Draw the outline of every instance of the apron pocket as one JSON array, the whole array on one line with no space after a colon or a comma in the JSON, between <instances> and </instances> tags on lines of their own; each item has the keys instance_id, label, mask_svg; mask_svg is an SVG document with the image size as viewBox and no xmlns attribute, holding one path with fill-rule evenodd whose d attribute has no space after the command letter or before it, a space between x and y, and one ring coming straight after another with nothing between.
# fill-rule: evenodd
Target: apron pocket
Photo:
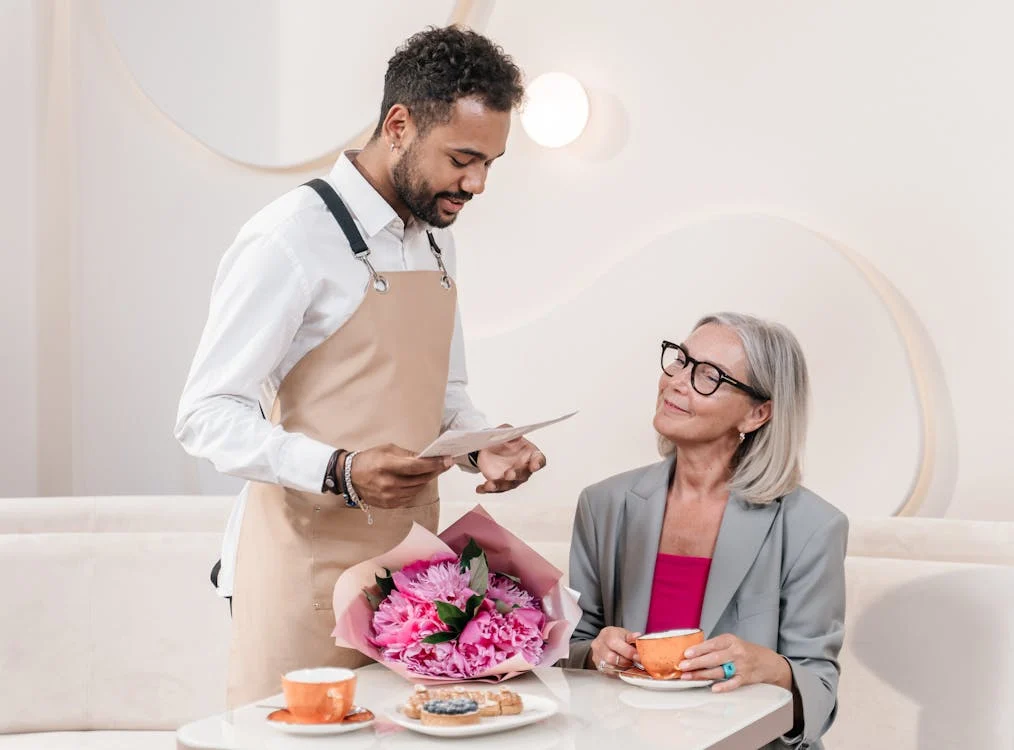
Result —
<instances>
[{"instance_id":1,"label":"apron pocket","mask_svg":"<svg viewBox=\"0 0 1014 750\"><path fill-rule=\"evenodd\" d=\"M372 525L368 523L367 513L360 508L334 507L314 512L312 523L310 574L312 607L316 610L331 610L334 585L342 573L350 567L390 550L402 541L416 522L435 533L439 517L439 500L435 498L425 504L393 509L371 509L374 521Z\"/></svg>"}]
</instances>

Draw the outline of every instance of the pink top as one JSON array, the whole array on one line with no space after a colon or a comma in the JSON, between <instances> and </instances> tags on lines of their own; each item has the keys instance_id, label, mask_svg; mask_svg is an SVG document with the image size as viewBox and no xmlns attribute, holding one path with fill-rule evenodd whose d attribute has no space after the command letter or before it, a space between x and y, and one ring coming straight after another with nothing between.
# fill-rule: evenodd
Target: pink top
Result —
<instances>
[{"instance_id":1,"label":"pink top","mask_svg":"<svg viewBox=\"0 0 1014 750\"><path fill-rule=\"evenodd\" d=\"M656 560L646 632L656 632L675 629L700 627L700 620L705 591L711 564L711 558L672 555L659 553Z\"/></svg>"}]
</instances>

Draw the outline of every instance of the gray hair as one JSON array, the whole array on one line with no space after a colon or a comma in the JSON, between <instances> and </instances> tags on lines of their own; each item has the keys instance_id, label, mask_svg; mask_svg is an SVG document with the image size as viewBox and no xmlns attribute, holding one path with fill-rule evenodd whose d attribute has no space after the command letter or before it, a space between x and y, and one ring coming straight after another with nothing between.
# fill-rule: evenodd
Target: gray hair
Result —
<instances>
[{"instance_id":1,"label":"gray hair","mask_svg":"<svg viewBox=\"0 0 1014 750\"><path fill-rule=\"evenodd\" d=\"M800 485L802 476L802 457L807 429L809 401L809 378L804 356L797 339L785 326L747 315L727 312L705 316L694 325L695 330L707 324L716 324L735 330L743 344L747 361L747 382L762 393L769 395L772 409L769 421L745 438L733 458L733 472L728 488L749 502L761 504L769 503L793 491ZM675 444L659 435L659 450L663 456L675 453Z\"/></svg>"}]
</instances>

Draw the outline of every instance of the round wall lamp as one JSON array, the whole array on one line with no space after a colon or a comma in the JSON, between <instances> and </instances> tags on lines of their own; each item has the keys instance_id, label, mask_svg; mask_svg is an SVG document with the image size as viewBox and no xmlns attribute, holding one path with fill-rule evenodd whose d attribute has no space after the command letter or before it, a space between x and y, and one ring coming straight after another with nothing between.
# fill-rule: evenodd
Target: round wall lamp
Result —
<instances>
[{"instance_id":1,"label":"round wall lamp","mask_svg":"<svg viewBox=\"0 0 1014 750\"><path fill-rule=\"evenodd\" d=\"M540 75L526 86L526 100L520 115L522 125L527 134L539 145L550 148L562 147L576 140L587 124L589 113L589 102L587 94L579 81L566 73L553 72Z\"/></svg>"}]
</instances>

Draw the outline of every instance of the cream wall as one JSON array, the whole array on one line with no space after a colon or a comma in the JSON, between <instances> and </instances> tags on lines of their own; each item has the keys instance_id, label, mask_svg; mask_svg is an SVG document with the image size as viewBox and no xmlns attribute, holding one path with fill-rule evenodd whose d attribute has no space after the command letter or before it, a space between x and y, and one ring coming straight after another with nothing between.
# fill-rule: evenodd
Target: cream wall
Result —
<instances>
[{"instance_id":1,"label":"cream wall","mask_svg":"<svg viewBox=\"0 0 1014 750\"><path fill-rule=\"evenodd\" d=\"M989 2L890 3L625 3L621 14L605 3L506 1L468 4L478 20L533 75L559 69L577 76L590 92L593 119L579 142L555 152L539 148L516 125L506 158L494 168L488 190L458 222L459 278L474 396L494 420L521 422L580 407L579 417L541 436L552 465L521 497L568 505L589 481L652 459L649 425L657 339L681 336L697 315L718 304L779 316L799 332L815 372L817 404L809 461L813 488L853 512L894 511L915 486L928 499L921 512L971 518L1014 519L1014 469L1007 457L1014 309L1009 300L1014 232L1007 218L1014 193L1014 106L1004 94L1014 59L1001 37L1014 12ZM0 495L222 492L236 485L183 455L171 435L176 403L206 312L208 293L219 256L248 215L282 191L328 168L333 152L289 168L259 169L226 158L186 131L144 91L105 13L117 3L6 0L0 38L8 63L0 73L6 112L0 130L8 170L0 184L3 200L3 406L11 428L3 433ZM375 40L335 29L335 69L376 47ZM694 250L734 241L724 262L710 267ZM593 359L609 366L580 371L572 361L599 344ZM468 478L450 476L444 495L466 497ZM886 362L880 384L869 384L870 362ZM334 148L359 132L346 124L335 133ZM658 282L647 299L637 274ZM237 17L237 35L256 14ZM45 132L46 148L29 148Z\"/></svg>"},{"instance_id":2,"label":"cream wall","mask_svg":"<svg viewBox=\"0 0 1014 750\"><path fill-rule=\"evenodd\" d=\"M34 225L38 118L33 94L39 89L36 67L31 63L35 59L34 18L29 3L0 3L0 47L3 51L0 68L0 101L4 101L3 116L0 120L0 164L4 165L3 177L0 181L0 245L3 255L3 271L0 276L0 348L3 360L0 393L0 409L8 426L1 441L3 457L0 461L0 493L32 495L37 492L36 444L37 440L37 311L36 235Z\"/></svg>"}]
</instances>

